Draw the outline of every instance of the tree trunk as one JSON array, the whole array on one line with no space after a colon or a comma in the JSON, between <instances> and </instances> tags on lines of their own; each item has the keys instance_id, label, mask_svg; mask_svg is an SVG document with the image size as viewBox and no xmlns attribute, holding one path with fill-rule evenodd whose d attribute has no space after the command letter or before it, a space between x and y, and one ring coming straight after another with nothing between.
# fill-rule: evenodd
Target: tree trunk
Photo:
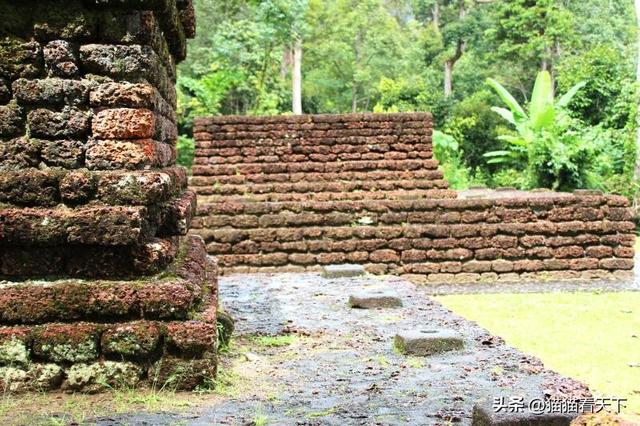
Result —
<instances>
[{"instance_id":1,"label":"tree trunk","mask_svg":"<svg viewBox=\"0 0 640 426\"><path fill-rule=\"evenodd\" d=\"M432 20L434 25L437 31L438 30L439 32L440 13L439 0L435 0L432 13Z\"/></svg>"},{"instance_id":2,"label":"tree trunk","mask_svg":"<svg viewBox=\"0 0 640 426\"><path fill-rule=\"evenodd\" d=\"M357 101L358 103L357 96L357 89L356 84L354 81L352 84L352 113L357 113Z\"/></svg>"},{"instance_id":3,"label":"tree trunk","mask_svg":"<svg viewBox=\"0 0 640 426\"><path fill-rule=\"evenodd\" d=\"M445 61L444 68L444 95L445 99L451 97L453 90L453 70L456 63L462 56L466 47L466 43L464 39L458 39L455 52L452 57ZM465 2L461 0L459 4L459 17L460 21L465 19L467 12L465 6Z\"/></svg>"},{"instance_id":4,"label":"tree trunk","mask_svg":"<svg viewBox=\"0 0 640 426\"><path fill-rule=\"evenodd\" d=\"M444 65L444 97L447 98L451 96L453 87L452 86L453 70L454 62L451 60L447 60Z\"/></svg>"},{"instance_id":5,"label":"tree trunk","mask_svg":"<svg viewBox=\"0 0 640 426\"><path fill-rule=\"evenodd\" d=\"M636 157L634 177L636 181L640 180L640 111L636 118L637 125L636 138ZM638 51L636 75L637 81L640 82L640 0L634 0L635 7L638 31ZM637 207L638 196L636 196L633 204Z\"/></svg>"},{"instance_id":6,"label":"tree trunk","mask_svg":"<svg viewBox=\"0 0 640 426\"><path fill-rule=\"evenodd\" d=\"M293 52L291 47L287 46L283 52L283 56L280 71L280 76L282 80L286 79L288 73L291 68L293 61Z\"/></svg>"},{"instance_id":7,"label":"tree trunk","mask_svg":"<svg viewBox=\"0 0 640 426\"><path fill-rule=\"evenodd\" d=\"M302 114L302 75L301 71L302 57L302 41L298 38L295 42L293 50L293 61L292 84L292 107L293 113L298 115Z\"/></svg>"}]
</instances>

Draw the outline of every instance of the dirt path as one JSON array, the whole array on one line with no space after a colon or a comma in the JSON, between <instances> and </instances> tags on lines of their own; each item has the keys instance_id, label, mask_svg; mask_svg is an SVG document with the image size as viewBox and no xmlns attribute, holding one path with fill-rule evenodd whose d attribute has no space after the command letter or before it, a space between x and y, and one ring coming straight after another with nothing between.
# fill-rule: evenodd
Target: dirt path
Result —
<instances>
[{"instance_id":1,"label":"dirt path","mask_svg":"<svg viewBox=\"0 0 640 426\"><path fill-rule=\"evenodd\" d=\"M501 396L542 397L545 393L569 396L585 395L587 391L581 384L543 369L539 361L510 348L475 324L453 314L426 296L425 291L401 279L370 277L326 280L315 274L267 274L261 275L236 275L221 278L221 299L225 307L237 320L235 342L230 351L223 356L220 391L227 395L193 415L141 414L101 420L100 425L133 424L230 425L267 424L290 425L425 425L470 424L473 404L476 400ZM405 357L392 348L392 337L400 330L421 330L427 328L450 328L464 334L465 350L426 358ZM403 298L404 308L380 310L352 310L346 304L349 293L362 288L393 288Z\"/></svg>"}]
</instances>

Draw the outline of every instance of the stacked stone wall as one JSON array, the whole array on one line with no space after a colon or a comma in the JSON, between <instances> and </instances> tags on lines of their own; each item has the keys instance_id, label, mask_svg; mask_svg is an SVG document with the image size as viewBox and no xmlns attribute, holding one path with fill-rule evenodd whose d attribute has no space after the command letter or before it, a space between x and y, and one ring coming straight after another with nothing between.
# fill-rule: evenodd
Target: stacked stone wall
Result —
<instances>
[{"instance_id":1,"label":"stacked stone wall","mask_svg":"<svg viewBox=\"0 0 640 426\"><path fill-rule=\"evenodd\" d=\"M325 264L348 263L364 264L369 272L418 275L432 281L518 280L524 277L573 278L604 278L625 274L633 268L634 227L626 198L585 191L569 193L505 191L474 191L459 193L449 190L432 154L431 117L427 114L370 114L366 115L280 117L217 117L196 119L196 163L190 185L203 199L192 229L206 240L208 253L215 255L224 271L237 272L317 269Z\"/></svg>"},{"instance_id":2,"label":"stacked stone wall","mask_svg":"<svg viewBox=\"0 0 640 426\"><path fill-rule=\"evenodd\" d=\"M175 166L177 133L176 120L176 64L186 56L186 38L194 36L195 24L191 0L27 0L0 3L0 240L0 322L0 368L5 386L14 390L59 387L72 390L93 390L103 385L134 384L146 380L188 389L212 379L215 373L217 265L208 258L201 239L186 235L196 208L196 194L187 189L186 170Z\"/></svg>"}]
</instances>

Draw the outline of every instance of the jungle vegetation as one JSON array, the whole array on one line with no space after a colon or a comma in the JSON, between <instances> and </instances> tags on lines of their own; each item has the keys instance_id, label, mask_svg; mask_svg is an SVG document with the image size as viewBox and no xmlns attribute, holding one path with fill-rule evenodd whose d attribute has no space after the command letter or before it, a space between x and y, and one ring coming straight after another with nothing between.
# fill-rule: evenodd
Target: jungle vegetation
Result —
<instances>
[{"instance_id":1,"label":"jungle vegetation","mask_svg":"<svg viewBox=\"0 0 640 426\"><path fill-rule=\"evenodd\" d=\"M635 197L638 188L636 176L638 84L638 26L635 9L637 0L457 0L197 0L198 36L190 42L188 59L179 67L180 162L188 165L192 148L192 121L195 116L215 114L267 114L431 111L435 119L434 149L453 188L477 185L559 189L594 188Z\"/></svg>"}]
</instances>

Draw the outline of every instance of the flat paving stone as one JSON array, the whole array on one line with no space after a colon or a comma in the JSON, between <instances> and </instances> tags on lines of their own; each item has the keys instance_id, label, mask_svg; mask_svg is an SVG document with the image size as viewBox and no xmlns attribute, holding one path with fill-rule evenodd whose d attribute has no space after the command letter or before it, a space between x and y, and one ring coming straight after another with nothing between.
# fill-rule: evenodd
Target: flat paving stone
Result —
<instances>
[{"instance_id":1,"label":"flat paving stone","mask_svg":"<svg viewBox=\"0 0 640 426\"><path fill-rule=\"evenodd\" d=\"M527 407L521 411L513 412L508 412L505 408L497 411L492 401L484 400L474 405L472 420L472 426L569 426L573 420L580 414L576 412L572 413L567 413L533 412ZM525 405L529 405L533 399L540 401L542 399L534 398L524 398Z\"/></svg>"},{"instance_id":2,"label":"flat paving stone","mask_svg":"<svg viewBox=\"0 0 640 426\"><path fill-rule=\"evenodd\" d=\"M365 270L362 265L354 264L338 264L334 265L327 265L323 267L322 274L323 278L344 278L355 277L360 276L365 274Z\"/></svg>"},{"instance_id":3,"label":"flat paving stone","mask_svg":"<svg viewBox=\"0 0 640 426\"><path fill-rule=\"evenodd\" d=\"M397 350L404 355L423 356L428 356L456 350L464 349L464 342L462 336L455 331L446 329L423 329L419 330L404 331L395 335L394 340L394 345Z\"/></svg>"},{"instance_id":4,"label":"flat paving stone","mask_svg":"<svg viewBox=\"0 0 640 426\"><path fill-rule=\"evenodd\" d=\"M348 301L348 305L353 308L364 309L389 308L397 308L403 306L402 301L398 294L396 292L387 290L370 290L366 291L363 291L350 295Z\"/></svg>"}]
</instances>

